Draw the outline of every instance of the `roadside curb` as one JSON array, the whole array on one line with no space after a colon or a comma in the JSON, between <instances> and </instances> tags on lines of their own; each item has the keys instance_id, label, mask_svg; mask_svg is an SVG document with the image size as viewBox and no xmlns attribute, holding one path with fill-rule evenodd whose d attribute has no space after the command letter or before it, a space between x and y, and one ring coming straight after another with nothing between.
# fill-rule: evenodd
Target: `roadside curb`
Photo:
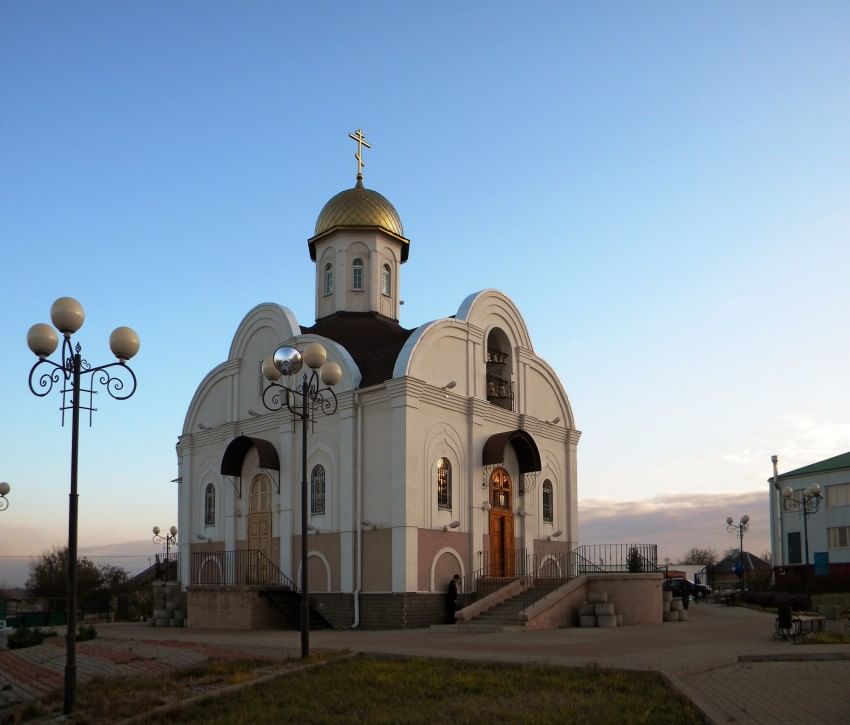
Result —
<instances>
[{"instance_id":1,"label":"roadside curb","mask_svg":"<svg viewBox=\"0 0 850 725\"><path fill-rule=\"evenodd\" d=\"M841 652L836 652L785 654L765 654L743 655L738 655L738 662L742 663L769 662L793 662L850 660L850 652L843 651Z\"/></svg>"}]
</instances>

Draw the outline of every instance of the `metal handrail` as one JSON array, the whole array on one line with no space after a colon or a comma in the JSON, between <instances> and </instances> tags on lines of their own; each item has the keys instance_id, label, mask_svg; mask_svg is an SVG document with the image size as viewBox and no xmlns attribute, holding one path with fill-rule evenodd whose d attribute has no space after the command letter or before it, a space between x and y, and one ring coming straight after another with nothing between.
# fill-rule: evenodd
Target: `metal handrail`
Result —
<instances>
[{"instance_id":1,"label":"metal handrail","mask_svg":"<svg viewBox=\"0 0 850 725\"><path fill-rule=\"evenodd\" d=\"M196 552L192 554L190 578L192 585L209 585L213 586L240 585L285 587L295 592L299 591L294 581L287 576L265 553L259 550L247 549L243 550L207 552Z\"/></svg>"}]
</instances>

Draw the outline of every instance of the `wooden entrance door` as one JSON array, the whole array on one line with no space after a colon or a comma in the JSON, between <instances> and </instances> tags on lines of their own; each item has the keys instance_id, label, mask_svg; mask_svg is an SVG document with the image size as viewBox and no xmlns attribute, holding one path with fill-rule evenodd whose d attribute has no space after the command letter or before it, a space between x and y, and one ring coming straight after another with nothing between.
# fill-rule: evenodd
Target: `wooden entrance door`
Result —
<instances>
[{"instance_id":1,"label":"wooden entrance door","mask_svg":"<svg viewBox=\"0 0 850 725\"><path fill-rule=\"evenodd\" d=\"M263 561L271 558L272 526L270 504L271 497L269 480L264 476L258 476L252 481L249 498L248 533L248 549L252 552L249 564L249 576L252 581L256 581L264 568Z\"/></svg>"},{"instance_id":2,"label":"wooden entrance door","mask_svg":"<svg viewBox=\"0 0 850 725\"><path fill-rule=\"evenodd\" d=\"M491 507L489 517L490 567L489 575L494 576L513 576L515 571L513 519L512 506L512 485L510 477L506 470L502 468L496 468L490 476L490 501Z\"/></svg>"}]
</instances>

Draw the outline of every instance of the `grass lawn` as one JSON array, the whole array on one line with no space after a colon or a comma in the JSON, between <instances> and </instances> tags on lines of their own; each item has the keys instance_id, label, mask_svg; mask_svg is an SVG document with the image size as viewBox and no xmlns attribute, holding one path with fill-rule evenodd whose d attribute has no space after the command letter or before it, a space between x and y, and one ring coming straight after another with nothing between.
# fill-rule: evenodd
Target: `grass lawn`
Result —
<instances>
[{"instance_id":1,"label":"grass lawn","mask_svg":"<svg viewBox=\"0 0 850 725\"><path fill-rule=\"evenodd\" d=\"M578 669L531 665L517 666L423 659L391 659L362 656L321 655L310 658L317 666L302 668L302 661L272 662L261 660L212 661L190 669L149 677L92 680L78 686L74 723L114 723L133 716L143 722L250 723L402 722L407 723L610 723L618 725L633 723L669 724L706 723L699 711L667 684L659 674L590 668ZM0 723L55 721L63 706L61 693L42 702L32 702L0 713ZM190 698L218 693L227 687L246 683L250 686L194 703L176 711L153 713L154 707L179 706ZM254 680L274 673L274 677L251 685Z\"/></svg>"},{"instance_id":2,"label":"grass lawn","mask_svg":"<svg viewBox=\"0 0 850 725\"><path fill-rule=\"evenodd\" d=\"M360 656L339 660L278 679L179 714L180 722L211 723L241 723L412 722L487 723L491 722L562 723L672 723L705 723L698 710L670 687L658 673L589 669L569 669L545 666L513 666L424 659L396 660Z\"/></svg>"}]
</instances>

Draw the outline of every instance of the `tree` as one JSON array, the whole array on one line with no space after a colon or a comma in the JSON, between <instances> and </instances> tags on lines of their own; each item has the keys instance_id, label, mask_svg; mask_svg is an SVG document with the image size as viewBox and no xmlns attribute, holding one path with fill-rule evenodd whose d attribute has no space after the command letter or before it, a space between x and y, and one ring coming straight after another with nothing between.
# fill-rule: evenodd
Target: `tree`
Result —
<instances>
[{"instance_id":1,"label":"tree","mask_svg":"<svg viewBox=\"0 0 850 725\"><path fill-rule=\"evenodd\" d=\"M693 547L683 556L680 563L688 565L701 565L710 566L716 563L717 559L717 552L711 547L701 548L697 547Z\"/></svg>"},{"instance_id":2,"label":"tree","mask_svg":"<svg viewBox=\"0 0 850 725\"><path fill-rule=\"evenodd\" d=\"M121 588L128 578L127 572L121 568L109 565L98 567L86 557L77 559L77 587L79 608L85 610L104 610L109 608L111 594ZM26 583L26 589L31 596L50 598L56 600L55 610L64 611L67 605L68 549L55 547L30 565L30 573Z\"/></svg>"},{"instance_id":3,"label":"tree","mask_svg":"<svg viewBox=\"0 0 850 725\"><path fill-rule=\"evenodd\" d=\"M637 547L633 546L629 549L627 556L627 570L631 573L638 573L643 571L643 559Z\"/></svg>"}]
</instances>

